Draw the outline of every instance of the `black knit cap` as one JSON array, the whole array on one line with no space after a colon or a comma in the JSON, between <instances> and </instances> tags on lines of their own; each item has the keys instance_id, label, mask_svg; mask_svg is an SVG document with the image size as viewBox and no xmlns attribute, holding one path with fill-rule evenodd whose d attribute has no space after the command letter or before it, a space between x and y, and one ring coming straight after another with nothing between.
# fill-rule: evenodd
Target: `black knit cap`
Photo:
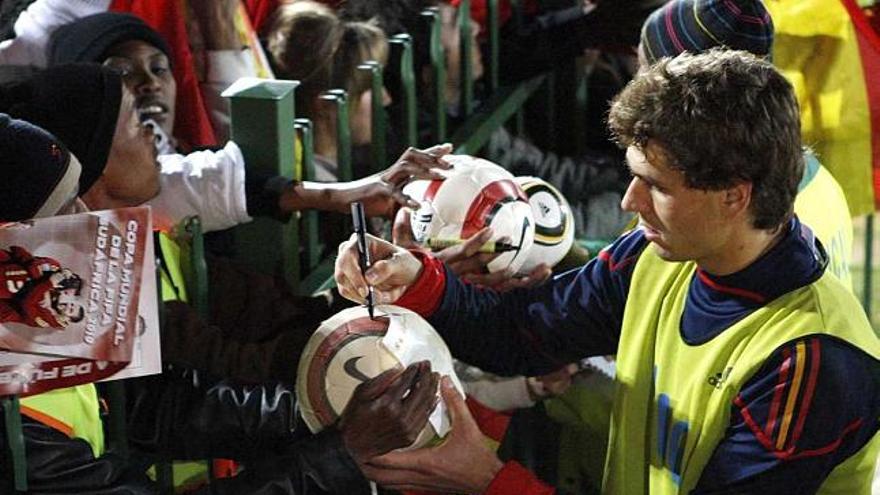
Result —
<instances>
[{"instance_id":1,"label":"black knit cap","mask_svg":"<svg viewBox=\"0 0 880 495\"><path fill-rule=\"evenodd\" d=\"M163 52L171 61L172 55L168 45L162 36L138 17L130 14L105 12L81 18L59 28L51 35L48 54L50 65L77 62L90 62L103 63L110 48L119 43L134 40L139 40L149 43Z\"/></svg>"},{"instance_id":2,"label":"black knit cap","mask_svg":"<svg viewBox=\"0 0 880 495\"><path fill-rule=\"evenodd\" d=\"M46 69L27 80L0 88L0 111L39 126L57 136L82 163L82 172L79 183L80 194L87 192L103 172L107 162L120 110L122 91L122 81L114 71L96 64L68 64Z\"/></svg>"},{"instance_id":3,"label":"black knit cap","mask_svg":"<svg viewBox=\"0 0 880 495\"><path fill-rule=\"evenodd\" d=\"M47 202L54 201L54 205L59 205L77 191L75 181L78 176L78 170L70 170L71 176L65 177L71 167L70 155L61 142L48 132L25 121L13 119L4 114L0 114L0 221L18 221L35 217ZM47 214L54 214L57 210Z\"/></svg>"}]
</instances>

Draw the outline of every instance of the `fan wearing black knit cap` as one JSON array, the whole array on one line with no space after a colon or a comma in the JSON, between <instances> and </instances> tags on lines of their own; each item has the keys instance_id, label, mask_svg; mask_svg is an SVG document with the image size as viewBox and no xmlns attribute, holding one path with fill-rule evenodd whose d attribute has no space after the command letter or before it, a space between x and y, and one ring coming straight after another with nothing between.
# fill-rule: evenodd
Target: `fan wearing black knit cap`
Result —
<instances>
[{"instance_id":1,"label":"fan wearing black knit cap","mask_svg":"<svg viewBox=\"0 0 880 495\"><path fill-rule=\"evenodd\" d=\"M162 352L167 370L160 376L125 381L130 391L129 440L139 451L162 454L177 459L218 457L263 463L268 452L283 460L272 469L256 471L280 477L285 486L300 487L316 482L344 493L355 493L365 484L354 461L409 444L408 438L418 433L427 418L437 379L425 365L413 365L401 374L392 374L370 383L385 390L373 400L352 408L346 427L313 438L296 426L295 399L286 386L295 380L296 360L310 334L333 310L325 298L301 298L279 289L273 279L249 273L215 259L209 259L210 305L216 311L210 320L222 324L223 328L209 324L187 305L173 300L165 303L165 322L162 328ZM0 89L0 105L53 131L76 153L90 158L82 160L85 172L80 181L80 196L90 209L137 206L157 192L153 180L130 181L126 172L157 174L151 132L139 125L131 96L115 72L92 63L53 67L21 84ZM395 425L390 436L380 439L363 437L383 424ZM238 386L212 377L231 378L254 386Z\"/></svg>"},{"instance_id":2,"label":"fan wearing black knit cap","mask_svg":"<svg viewBox=\"0 0 880 495\"><path fill-rule=\"evenodd\" d=\"M51 36L48 56L50 66L73 62L97 62L118 69L123 80L136 97L136 106L141 120L153 120L167 137L172 137L175 111L176 84L171 71L171 50L161 35L135 15L109 12L81 18L59 28ZM165 151L169 153L173 152L174 144L173 140Z\"/></svg>"}]
</instances>

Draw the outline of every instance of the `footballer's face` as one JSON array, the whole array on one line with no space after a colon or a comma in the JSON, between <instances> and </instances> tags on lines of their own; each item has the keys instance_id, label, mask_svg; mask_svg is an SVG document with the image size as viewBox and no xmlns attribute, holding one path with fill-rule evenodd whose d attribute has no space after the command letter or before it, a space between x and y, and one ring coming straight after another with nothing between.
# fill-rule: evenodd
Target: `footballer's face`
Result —
<instances>
[{"instance_id":1,"label":"footballer's face","mask_svg":"<svg viewBox=\"0 0 880 495\"><path fill-rule=\"evenodd\" d=\"M694 260L702 266L711 266L713 261L727 256L725 239L729 226L723 210L725 191L702 190L690 187L686 184L683 172L670 166L668 155L656 142L650 140L643 150L633 145L629 147L626 154L628 166L633 177L621 202L621 207L625 210L638 214L640 227L644 232L647 240L654 244L660 256L669 261L679 261Z\"/></svg>"},{"instance_id":2,"label":"footballer's face","mask_svg":"<svg viewBox=\"0 0 880 495\"><path fill-rule=\"evenodd\" d=\"M175 109L176 85L168 58L161 50L146 42L139 40L129 40L115 45L108 51L109 56L103 64L118 70L125 85L134 96L138 116L140 120L152 120L157 122L167 136L173 136Z\"/></svg>"},{"instance_id":3,"label":"footballer's face","mask_svg":"<svg viewBox=\"0 0 880 495\"><path fill-rule=\"evenodd\" d=\"M63 319L59 319L59 321L78 322L84 318L84 306L80 301L76 289L71 288L59 290L52 300L52 307L56 313L64 317Z\"/></svg>"},{"instance_id":4,"label":"footballer's face","mask_svg":"<svg viewBox=\"0 0 880 495\"><path fill-rule=\"evenodd\" d=\"M83 312L83 305L80 303L79 298L76 294L76 289L65 289L61 291L55 304L55 310L59 313L65 316L74 322L82 320Z\"/></svg>"}]
</instances>

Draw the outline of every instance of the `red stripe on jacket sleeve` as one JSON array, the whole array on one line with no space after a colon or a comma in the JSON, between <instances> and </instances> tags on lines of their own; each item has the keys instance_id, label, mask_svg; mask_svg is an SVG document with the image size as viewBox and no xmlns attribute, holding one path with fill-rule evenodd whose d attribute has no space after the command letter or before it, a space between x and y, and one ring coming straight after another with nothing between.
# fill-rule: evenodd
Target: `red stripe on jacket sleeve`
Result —
<instances>
[{"instance_id":1,"label":"red stripe on jacket sleeve","mask_svg":"<svg viewBox=\"0 0 880 495\"><path fill-rule=\"evenodd\" d=\"M810 342L810 354L811 354L809 375L805 391L801 399L801 403L797 421L790 443L790 447L794 448L802 432L805 421L809 413L811 402L816 386L820 364L820 341L816 338L812 338Z\"/></svg>"},{"instance_id":2,"label":"red stripe on jacket sleeve","mask_svg":"<svg viewBox=\"0 0 880 495\"><path fill-rule=\"evenodd\" d=\"M782 400L783 395L787 384L789 371L792 361L791 351L786 347L783 351L783 362L779 369L779 376L777 384L774 388L774 394L769 413L767 423L764 430L766 437L773 437L773 431L775 427L778 413Z\"/></svg>"}]
</instances>

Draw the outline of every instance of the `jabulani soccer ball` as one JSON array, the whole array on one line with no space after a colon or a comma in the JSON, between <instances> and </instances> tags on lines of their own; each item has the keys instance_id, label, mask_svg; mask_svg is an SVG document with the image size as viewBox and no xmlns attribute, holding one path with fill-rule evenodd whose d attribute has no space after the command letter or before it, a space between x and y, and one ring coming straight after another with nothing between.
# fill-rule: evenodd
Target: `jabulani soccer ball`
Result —
<instances>
[{"instance_id":1,"label":"jabulani soccer ball","mask_svg":"<svg viewBox=\"0 0 880 495\"><path fill-rule=\"evenodd\" d=\"M526 194L531 207L535 223L535 230L534 243L527 254L524 264L520 267L519 272L524 274L529 272L540 263L544 263L552 267L564 258L573 244L575 231L571 209L565 197L554 187L542 179L535 177L524 176L514 178Z\"/></svg>"},{"instance_id":2,"label":"jabulani soccer ball","mask_svg":"<svg viewBox=\"0 0 880 495\"><path fill-rule=\"evenodd\" d=\"M452 169L443 171L446 180L414 181L405 187L403 192L419 202L420 207L412 213L411 222L414 238L421 243L427 243L429 239L444 241L456 241L469 238L484 227L489 226L493 229L492 241L502 241L512 246L512 250L498 255L487 267L490 273L508 268L517 272L525 261L534 239L534 221L528 199L511 174L500 166L486 160L466 155L446 155L445 159L452 165Z\"/></svg>"},{"instance_id":3,"label":"jabulani soccer ball","mask_svg":"<svg viewBox=\"0 0 880 495\"><path fill-rule=\"evenodd\" d=\"M462 388L452 368L452 358L443 340L427 322L417 314L404 308L391 305L375 306L375 318L371 320L365 307L349 308L338 313L322 323L309 340L302 353L297 372L296 390L304 421L312 432L316 433L335 423L345 409L357 386L387 370L427 359L431 362L432 370L449 377L461 392ZM431 418L409 449L418 448L445 434L449 428L449 418L441 401L432 413Z\"/></svg>"}]
</instances>

